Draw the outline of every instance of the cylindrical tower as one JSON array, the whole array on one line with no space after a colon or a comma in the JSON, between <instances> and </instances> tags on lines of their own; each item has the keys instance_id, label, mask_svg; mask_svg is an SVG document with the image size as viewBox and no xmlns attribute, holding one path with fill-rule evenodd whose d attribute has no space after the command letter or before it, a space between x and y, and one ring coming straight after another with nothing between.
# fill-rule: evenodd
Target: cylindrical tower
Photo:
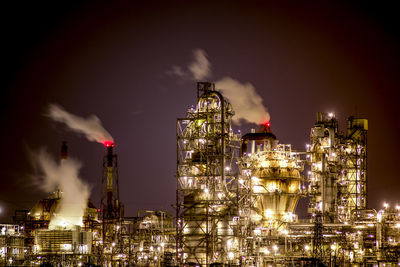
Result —
<instances>
[{"instance_id":1,"label":"cylindrical tower","mask_svg":"<svg viewBox=\"0 0 400 267\"><path fill-rule=\"evenodd\" d=\"M188 110L186 118L178 119L177 126L177 261L181 264L190 263L207 266L212 263L228 263L229 258L234 259L237 246L234 245L236 241L233 236L233 229L229 223L237 212L235 195L237 183L232 164L237 156L239 139L233 133L231 127L231 119L233 115L232 107L215 88L213 83L198 83L198 99L197 106Z\"/></svg>"}]
</instances>

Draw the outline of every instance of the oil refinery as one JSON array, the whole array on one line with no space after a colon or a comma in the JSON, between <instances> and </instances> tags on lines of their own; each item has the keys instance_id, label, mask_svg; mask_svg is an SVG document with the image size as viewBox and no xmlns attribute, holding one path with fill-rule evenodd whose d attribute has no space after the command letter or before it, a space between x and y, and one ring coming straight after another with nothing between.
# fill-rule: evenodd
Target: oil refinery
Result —
<instances>
[{"instance_id":1,"label":"oil refinery","mask_svg":"<svg viewBox=\"0 0 400 267\"><path fill-rule=\"evenodd\" d=\"M88 201L82 216L75 215L71 220L57 215L64 194L60 189L47 198L40 200L29 210L16 210L14 224L0 224L0 265L7 266L233 266L400 266L400 205L386 202L380 211L368 208L367 146L368 119L350 116L347 120L345 132L339 131L339 124L335 114L317 112L315 124L311 125L309 143L303 151L296 150L289 144L282 144L273 133L269 122L265 122L249 133L242 134L233 130L232 119L235 114L234 108L212 83L200 81L197 85L197 101L176 124L176 178L171 178L171 183L176 182L176 192L175 214L160 210L139 212L134 218L125 216L119 193L118 159L114 142L106 142L103 164L102 193L99 197L100 208ZM308 218L300 218L297 209L301 198L307 205ZM63 142L60 161L68 161L67 145Z\"/></svg>"}]
</instances>

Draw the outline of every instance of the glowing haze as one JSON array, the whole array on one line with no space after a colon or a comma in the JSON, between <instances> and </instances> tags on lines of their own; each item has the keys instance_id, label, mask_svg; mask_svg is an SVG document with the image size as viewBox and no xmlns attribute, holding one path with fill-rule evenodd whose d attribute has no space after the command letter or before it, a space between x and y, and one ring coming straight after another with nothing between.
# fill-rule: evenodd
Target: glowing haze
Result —
<instances>
[{"instance_id":1,"label":"glowing haze","mask_svg":"<svg viewBox=\"0 0 400 267\"><path fill-rule=\"evenodd\" d=\"M251 123L262 124L270 121L270 115L263 104L263 100L257 92L254 86L250 82L242 83L239 81L230 77L224 77L216 82L216 89L222 93L224 97L226 97L232 105L236 115L231 120L238 125L245 121ZM166 73L183 78L190 76L194 80L200 81L209 78L211 75L211 64L208 59L205 51L201 49L195 49L193 52L193 61L189 63L188 68L189 72L185 72L180 66L173 66L171 70Z\"/></svg>"},{"instance_id":2,"label":"glowing haze","mask_svg":"<svg viewBox=\"0 0 400 267\"><path fill-rule=\"evenodd\" d=\"M51 229L58 227L62 227L70 229L76 225L82 225L82 218L84 215L90 193L88 185L79 178L78 174L82 164L74 159L62 160L58 163L47 153L43 150L41 150L35 159L43 173L43 176L37 178L40 186L45 192L50 193L60 189L61 193L61 198L55 213L51 219L49 227Z\"/></svg>"},{"instance_id":3,"label":"glowing haze","mask_svg":"<svg viewBox=\"0 0 400 267\"><path fill-rule=\"evenodd\" d=\"M75 115L68 112L62 107L58 105L54 104L49 104L48 116L54 120L59 122L64 123L72 130L85 135L88 140L93 141L104 144L115 143L111 135L102 125L100 120L96 115L92 115L87 118L83 118Z\"/></svg>"}]
</instances>

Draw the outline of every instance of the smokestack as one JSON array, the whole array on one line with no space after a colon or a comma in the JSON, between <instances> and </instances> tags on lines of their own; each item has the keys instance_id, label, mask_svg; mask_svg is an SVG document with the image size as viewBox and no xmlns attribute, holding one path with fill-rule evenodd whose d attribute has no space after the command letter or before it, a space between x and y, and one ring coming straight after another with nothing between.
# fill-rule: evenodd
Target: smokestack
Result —
<instances>
[{"instance_id":1,"label":"smokestack","mask_svg":"<svg viewBox=\"0 0 400 267\"><path fill-rule=\"evenodd\" d=\"M105 142L105 145L107 149L107 167L113 167L113 149L115 146L115 144L111 142L107 142L106 144Z\"/></svg>"},{"instance_id":2,"label":"smokestack","mask_svg":"<svg viewBox=\"0 0 400 267\"><path fill-rule=\"evenodd\" d=\"M272 133L270 127L271 126L270 122L264 122L266 123L262 124L261 125L258 132L261 133Z\"/></svg>"},{"instance_id":3,"label":"smokestack","mask_svg":"<svg viewBox=\"0 0 400 267\"><path fill-rule=\"evenodd\" d=\"M119 201L118 175L117 158L113 150L115 146L114 142L110 141L106 141L104 144L106 148L106 155L104 156L103 167L104 165L103 174L103 190L101 203L103 212L103 219L113 219L120 218L121 212Z\"/></svg>"},{"instance_id":4,"label":"smokestack","mask_svg":"<svg viewBox=\"0 0 400 267\"><path fill-rule=\"evenodd\" d=\"M68 159L68 149L67 142L65 141L63 141L61 146L61 150L60 154L61 160L65 160Z\"/></svg>"}]
</instances>

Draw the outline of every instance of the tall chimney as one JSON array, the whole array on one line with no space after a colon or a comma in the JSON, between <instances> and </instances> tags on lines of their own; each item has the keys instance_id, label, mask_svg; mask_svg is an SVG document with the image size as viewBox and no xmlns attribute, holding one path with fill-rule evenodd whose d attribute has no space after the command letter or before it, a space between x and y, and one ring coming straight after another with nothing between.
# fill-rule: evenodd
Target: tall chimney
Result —
<instances>
[{"instance_id":1,"label":"tall chimney","mask_svg":"<svg viewBox=\"0 0 400 267\"><path fill-rule=\"evenodd\" d=\"M61 147L61 152L60 154L61 160L66 160L68 157L68 149L67 142L65 141L63 141Z\"/></svg>"}]
</instances>

